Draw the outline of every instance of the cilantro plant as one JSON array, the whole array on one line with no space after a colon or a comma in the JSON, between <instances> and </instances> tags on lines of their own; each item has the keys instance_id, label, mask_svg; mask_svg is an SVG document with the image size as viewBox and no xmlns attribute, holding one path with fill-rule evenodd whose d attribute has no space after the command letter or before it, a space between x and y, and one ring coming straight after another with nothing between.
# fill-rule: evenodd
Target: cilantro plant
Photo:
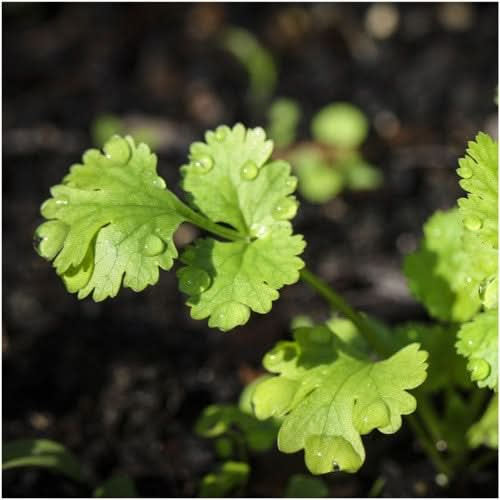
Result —
<instances>
[{"instance_id":1,"label":"cilantro plant","mask_svg":"<svg viewBox=\"0 0 500 500\"><path fill-rule=\"evenodd\" d=\"M376 189L383 183L382 173L364 159L360 149L368 134L369 124L368 120L361 110L347 102L338 102L327 105L314 115L310 124L311 141L294 143L301 110L296 102L290 99L278 99L271 105L268 115L269 121L268 128L269 134L279 149L275 157L284 158L291 162L299 181L298 190L307 201L314 203L324 203L334 198L343 190L358 191Z\"/></svg>"},{"instance_id":2,"label":"cilantro plant","mask_svg":"<svg viewBox=\"0 0 500 500\"><path fill-rule=\"evenodd\" d=\"M239 405L215 405L206 409L195 428L200 435L215 439L217 454L226 463L201 484L205 495L240 492L249 478L248 451L263 452L275 443L284 454L303 451L308 471L317 475L334 471L357 472L367 457L362 437L376 429L383 434L397 433L406 417L424 450L440 472L450 478L468 452L459 436L468 432L469 446L495 445L495 406L493 401L482 416L485 391L472 387L464 365L480 388L497 389L496 331L497 179L497 144L481 133L460 164L461 184L468 194L454 211L436 214L425 227L425 239L420 250L406 260L405 269L412 290L439 322L433 325L410 323L391 328L353 309L340 295L306 268L301 256L306 243L301 235L294 233L292 222L299 208L294 193L298 183L287 160L272 160L273 145L261 128L248 129L239 123L232 128L222 126L205 134L205 141L192 144L187 162L180 168L185 201L177 197L156 172L156 157L145 144L136 144L131 137L114 136L104 145L103 152L93 149L86 152L81 163L72 166L68 175L51 190L51 196L40 210L46 220L36 231L38 253L51 261L69 292L98 301L116 296L122 286L138 292L158 281L160 270L170 270L179 259L176 275L192 317L224 332L248 322L252 313L268 314L282 287L302 280L313 288L338 314L325 324L315 325L303 318L295 323L291 340L281 340L264 357L264 368L269 372L246 390ZM178 256L173 237L181 222L194 224L205 232ZM445 391L444 415L438 416L431 399ZM450 457L441 455L436 442L449 442ZM323 138L329 134L322 117L315 123ZM458 427L457 409L466 407L462 420ZM470 391L470 398L463 402L461 390Z\"/></svg>"}]
</instances>

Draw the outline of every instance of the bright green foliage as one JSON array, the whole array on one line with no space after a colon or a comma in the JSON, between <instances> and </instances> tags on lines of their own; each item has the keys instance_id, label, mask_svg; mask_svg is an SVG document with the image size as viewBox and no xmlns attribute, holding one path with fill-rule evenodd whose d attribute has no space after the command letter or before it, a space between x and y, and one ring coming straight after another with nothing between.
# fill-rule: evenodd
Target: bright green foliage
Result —
<instances>
[{"instance_id":1,"label":"bright green foliage","mask_svg":"<svg viewBox=\"0 0 500 500\"><path fill-rule=\"evenodd\" d=\"M81 165L74 165L61 184L51 188L52 197L42 205L41 214L48 220L37 229L38 253L52 261L68 290L83 298L91 294L96 302L116 296L122 284L137 292L158 281L159 269L170 270L177 253L173 240L174 233L181 222L188 221L233 240L222 242L211 238L199 240L183 254L182 260L186 266L179 270L180 289L188 295L193 318L209 318L209 325L225 331L247 322L251 311L266 313L279 296L278 289L299 279L299 270L305 265L298 256L306 246L300 235L293 235L290 221L297 212L298 204L292 195L298 181L290 175L290 166L284 161L268 162L272 149L272 142L267 140L262 129L247 129L239 123L231 129L225 126L206 134L206 143L194 143L191 148L190 163L182 167L183 185L195 210L191 210L166 188L165 182L156 174L156 157L145 144L136 145L132 139L115 136L104 145L104 154L96 150L86 151Z\"/></svg>"},{"instance_id":2,"label":"bright green foliage","mask_svg":"<svg viewBox=\"0 0 500 500\"><path fill-rule=\"evenodd\" d=\"M81 467L75 456L62 445L53 441L42 439L29 439L25 440L19 440L3 443L2 448L2 467L4 470L22 467L41 467L49 469L62 474L77 481L82 481L82 474Z\"/></svg>"},{"instance_id":3,"label":"bright green foliage","mask_svg":"<svg viewBox=\"0 0 500 500\"><path fill-rule=\"evenodd\" d=\"M269 137L274 141L276 147L282 148L286 147L295 140L297 127L301 114L300 108L297 102L291 99L285 98L281 98L274 101L271 105L268 114L269 124L267 128Z\"/></svg>"},{"instance_id":4,"label":"bright green foliage","mask_svg":"<svg viewBox=\"0 0 500 500\"><path fill-rule=\"evenodd\" d=\"M450 387L468 388L470 384L464 358L456 354L455 345L457 330L456 325L448 325L413 323L409 323L396 326L392 334L396 345L401 348L413 342L418 342L425 351L429 353L427 378L418 391L433 393Z\"/></svg>"},{"instance_id":5,"label":"bright green foliage","mask_svg":"<svg viewBox=\"0 0 500 500\"><path fill-rule=\"evenodd\" d=\"M356 472L365 460L365 451L360 437L376 428L385 433L395 433L401 426L401 415L411 414L416 409L416 401L407 391L420 385L426 378L426 353L418 349L418 344L411 344L386 360L374 363L362 355L356 356L346 351L328 328L324 327L298 328L294 333L295 341L281 341L264 357L264 366L276 376L259 384L255 390L253 401L257 418L264 419L274 416L285 416L278 435L278 447L282 452L291 453L304 449L306 466L314 474L322 474L337 470Z\"/></svg>"},{"instance_id":6,"label":"bright green foliage","mask_svg":"<svg viewBox=\"0 0 500 500\"><path fill-rule=\"evenodd\" d=\"M496 251L477 241L469 240L466 249L463 240L464 231L461 222L461 216L456 208L447 212L438 211L424 224L424 239L420 249L405 259L404 270L410 289L417 299L423 302L430 314L435 318L447 321L465 321L473 317L482 305L479 290L481 283L496 272Z\"/></svg>"},{"instance_id":7,"label":"bright green foliage","mask_svg":"<svg viewBox=\"0 0 500 500\"><path fill-rule=\"evenodd\" d=\"M182 261L187 265L179 271L180 289L191 297L188 301L193 319L209 318L209 326L226 331L247 322L251 310L266 314L279 296L278 289L299 279L299 270L305 265L298 256L306 246L301 236L293 236L290 221L295 215L298 205L291 193L296 189L296 179L290 176L290 166L284 161L267 162L272 150L272 142L266 140L264 131L259 128L247 131L241 124L231 129L224 126L206 134L206 143L194 143L191 148L190 163L182 167L183 187L191 196L191 203L213 221L231 225L244 236L244 240L233 242L222 242L211 239L199 240L182 255Z\"/></svg>"},{"instance_id":8,"label":"bright green foliage","mask_svg":"<svg viewBox=\"0 0 500 500\"><path fill-rule=\"evenodd\" d=\"M108 479L94 491L94 497L101 498L137 498L138 496L134 483L128 476L121 474L117 474Z\"/></svg>"},{"instance_id":9,"label":"bright green foliage","mask_svg":"<svg viewBox=\"0 0 500 500\"><path fill-rule=\"evenodd\" d=\"M317 478L302 474L295 474L290 477L284 495L285 498L322 498L328 496L328 489L324 481L319 478Z\"/></svg>"},{"instance_id":10,"label":"bright green foliage","mask_svg":"<svg viewBox=\"0 0 500 500\"><path fill-rule=\"evenodd\" d=\"M498 309L491 309L477 315L473 320L462 325L459 331L456 346L458 353L468 358L468 362L467 367L470 372L471 379L477 382L478 387L488 387L496 390L497 386L498 370L498 340L497 336L498 326Z\"/></svg>"},{"instance_id":11,"label":"bright green foliage","mask_svg":"<svg viewBox=\"0 0 500 500\"><path fill-rule=\"evenodd\" d=\"M244 462L226 461L217 474L211 473L205 476L202 480L199 496L202 497L225 497L236 490L241 490L246 484L250 472L250 468L248 464Z\"/></svg>"},{"instance_id":12,"label":"bright green foliage","mask_svg":"<svg viewBox=\"0 0 500 500\"><path fill-rule=\"evenodd\" d=\"M368 131L368 121L365 116L358 108L347 102L339 102L328 105L316 114L312 121L311 128L312 135L317 141L334 146L342 148L355 148L361 144L366 138Z\"/></svg>"},{"instance_id":13,"label":"bright green foliage","mask_svg":"<svg viewBox=\"0 0 500 500\"><path fill-rule=\"evenodd\" d=\"M483 445L493 448L498 448L498 396L496 393L491 399L486 410L480 420L473 425L469 430L467 434L467 438L470 446L473 448Z\"/></svg>"},{"instance_id":14,"label":"bright green foliage","mask_svg":"<svg viewBox=\"0 0 500 500\"><path fill-rule=\"evenodd\" d=\"M42 205L41 214L49 220L38 228L36 233L41 239L39 251L46 258L53 259L57 273L62 276L70 292L78 292L78 297L83 298L92 293L94 300L99 301L116 296L123 281L124 286L139 291L158 281L159 269L170 269L177 254L172 238L174 232L183 219L176 209L174 196L165 189L165 183L156 173L156 156L143 144L136 146L130 136L125 139L115 136L104 146L105 155L96 150L90 150L85 153L82 164L74 165L61 184L51 188L52 197Z\"/></svg>"},{"instance_id":15,"label":"bright green foliage","mask_svg":"<svg viewBox=\"0 0 500 500\"><path fill-rule=\"evenodd\" d=\"M192 307L191 314L194 319L201 319L209 317L209 326L218 328L224 332L249 321L250 310L263 314L271 310L272 302L280 296L277 290L284 285L296 282L299 278L299 270L302 266L302 261L296 256L302 252L304 245L300 237L291 235L289 229L278 229L263 237L250 242L240 242L224 243L210 239L200 240L182 255L182 262L188 265L179 271L180 288L183 292L191 294L187 304Z\"/></svg>"},{"instance_id":16,"label":"bright green foliage","mask_svg":"<svg viewBox=\"0 0 500 500\"><path fill-rule=\"evenodd\" d=\"M251 450L257 452L261 452L269 450L274 444L277 432L277 425L275 421L271 420L264 422L259 421L253 416L244 412L239 408L233 405L212 405L206 407L198 419L195 428L196 433L201 436L207 438L218 438L223 436L234 437L234 431L238 432L246 446Z\"/></svg>"},{"instance_id":17,"label":"bright green foliage","mask_svg":"<svg viewBox=\"0 0 500 500\"><path fill-rule=\"evenodd\" d=\"M459 185L468 193L467 198L458 199L458 203L465 228L475 239L479 239L486 244L498 249L498 143L484 133L479 133L474 141L469 142L466 156L459 161L460 168L456 171L462 178Z\"/></svg>"}]
</instances>

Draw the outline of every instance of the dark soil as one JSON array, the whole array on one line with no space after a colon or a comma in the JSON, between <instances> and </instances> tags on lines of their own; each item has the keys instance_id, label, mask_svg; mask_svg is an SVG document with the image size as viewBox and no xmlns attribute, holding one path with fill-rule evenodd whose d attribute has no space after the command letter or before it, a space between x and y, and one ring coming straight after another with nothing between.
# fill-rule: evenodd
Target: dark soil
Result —
<instances>
[{"instance_id":1,"label":"dark soil","mask_svg":"<svg viewBox=\"0 0 500 500\"><path fill-rule=\"evenodd\" d=\"M253 315L249 324L230 334L221 334L190 318L172 272L162 274L159 284L139 294L124 289L116 299L97 304L68 294L50 266L33 252L32 233L41 220L38 207L84 149L91 147L90 123L100 113L135 114L162 119L166 142L159 152L159 170L173 186L179 181L178 167L186 156L188 145L207 128L223 123L265 124L266 108L248 100L246 73L235 59L216 45L216 35L227 24L248 28L273 52L279 67L279 81L275 95L297 98L304 110L301 138L305 139L311 114L332 100L348 100L363 108L374 124L364 150L366 157L384 171L385 187L373 193L344 194L322 208L303 202L295 227L308 239L305 261L356 306L392 324L412 319L427 319L424 310L410 297L400 270L403 255L416 247L424 220L436 209L451 207L460 193L454 168L467 143L480 129L496 134L496 108L493 99L497 83L497 4L469 4L463 26L453 30L440 4L393 4L399 13L399 29L385 41L367 35L364 24L368 6L361 4L3 4L3 440L43 436L63 443L80 458L93 485L120 471L134 478L141 497L196 496L199 479L214 468L217 461L211 445L193 434L193 422L207 403L236 401L242 387L260 368L261 357L276 340L288 336L290 319L299 313L326 319L327 307L302 283L286 288L268 316ZM366 496L378 476L387 479L382 496L497 496L497 463L479 473L461 476L444 489L435 485L435 472L406 426L392 437L374 433L366 438L367 462L357 475L338 474L327 477L331 496ZM3 497L66 497L90 495L91 489L44 471L30 469L4 472ZM252 459L251 496L281 496L289 473L304 471L302 454L284 455L273 452ZM179 246L193 238L193 230L185 228ZM385 128L383 118L389 116L394 129Z\"/></svg>"}]
</instances>

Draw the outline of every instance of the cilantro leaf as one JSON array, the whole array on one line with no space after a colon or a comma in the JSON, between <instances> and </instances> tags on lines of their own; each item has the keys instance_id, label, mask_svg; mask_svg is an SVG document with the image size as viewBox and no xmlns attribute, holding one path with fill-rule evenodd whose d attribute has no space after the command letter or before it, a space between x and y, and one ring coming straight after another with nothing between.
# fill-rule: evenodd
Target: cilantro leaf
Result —
<instances>
[{"instance_id":1,"label":"cilantro leaf","mask_svg":"<svg viewBox=\"0 0 500 500\"><path fill-rule=\"evenodd\" d=\"M209 326L218 328L225 332L248 321L251 310L263 314L270 311L273 301L279 297L278 289L284 285L296 282L299 278L299 269L303 267L303 261L296 256L301 253L305 245L300 235L292 236L288 228L279 228L260 238L250 242L220 242L210 238L198 240L195 245L186 250L181 257L182 262L188 265L178 271L180 290L190 295L187 303L191 308L191 316L195 319L209 318Z\"/></svg>"},{"instance_id":2,"label":"cilantro leaf","mask_svg":"<svg viewBox=\"0 0 500 500\"><path fill-rule=\"evenodd\" d=\"M467 198L458 199L458 203L465 228L483 242L498 248L498 143L486 134L481 132L477 136L475 142L470 141L464 158L460 159L458 173L462 178L459 185L468 193Z\"/></svg>"},{"instance_id":3,"label":"cilantro leaf","mask_svg":"<svg viewBox=\"0 0 500 500\"><path fill-rule=\"evenodd\" d=\"M259 128L246 130L240 123L231 129L223 126L206 134L206 143L197 142L191 146L190 163L182 167L183 187L189 194L191 204L214 222L230 225L242 235L242 240L233 242L220 242L211 238L199 240L182 255L181 260L186 266L179 270L180 290L189 295L187 303L191 308L191 314L194 319L209 318L209 326L226 331L247 322L251 311L264 314L271 309L272 302L279 297L278 289L299 279L299 270L305 265L298 255L302 253L305 245L301 235L292 235L292 227L289 221L295 216L298 204L290 194L295 190L297 182L290 174L290 165L283 161L266 162L272 153L272 142L266 140L264 131Z\"/></svg>"},{"instance_id":4,"label":"cilantro leaf","mask_svg":"<svg viewBox=\"0 0 500 500\"><path fill-rule=\"evenodd\" d=\"M426 378L426 353L419 350L418 344L411 344L385 360L375 363L364 357L355 357L342 350L331 331L327 327L299 328L294 333L295 341L281 341L264 357L264 367L278 375L256 386L253 402L257 418L264 419L274 416L285 416L278 435L278 447L282 452L291 453L304 449L306 465L313 474L321 474L337 470L356 472L366 458L361 436L377 428L384 433L395 433L401 426L401 415L411 414L416 408L416 399L405 391L420 385Z\"/></svg>"},{"instance_id":5,"label":"cilantro leaf","mask_svg":"<svg viewBox=\"0 0 500 500\"><path fill-rule=\"evenodd\" d=\"M165 182L156 173L156 157L144 143L136 146L132 138L115 136L104 145L104 154L94 148L83 155L83 164L74 165L61 184L51 188L52 197L42 205L41 213L48 220L38 228L36 234L41 240L38 249L40 254L50 260L54 259L54 266L65 282L69 292L78 292L78 297L83 298L92 293L95 301L116 296L123 281L123 286L139 291L159 280L159 268L170 269L177 254L172 238L174 232L183 219L176 209L175 198L165 187Z\"/></svg>"},{"instance_id":6,"label":"cilantro leaf","mask_svg":"<svg viewBox=\"0 0 500 500\"><path fill-rule=\"evenodd\" d=\"M473 320L462 325L458 333L458 340L456 344L456 348L458 353L468 358L467 368L471 373L471 379L476 382L479 387L488 387L496 390L497 386L498 370L498 339L497 335L498 325L498 309L491 309L477 315Z\"/></svg>"},{"instance_id":7,"label":"cilantro leaf","mask_svg":"<svg viewBox=\"0 0 500 500\"><path fill-rule=\"evenodd\" d=\"M472 425L467 434L467 439L469 444L473 449L481 445L485 445L491 448L498 448L498 396L496 393L491 399L484 413L478 422Z\"/></svg>"},{"instance_id":8,"label":"cilantro leaf","mask_svg":"<svg viewBox=\"0 0 500 500\"><path fill-rule=\"evenodd\" d=\"M457 326L452 325L427 324L413 322L399 325L394 328L392 337L399 349L413 342L418 342L429 355L427 378L419 390L423 392L435 392L442 389L454 387L466 388L470 386L465 360L456 354L455 345L457 333Z\"/></svg>"},{"instance_id":9,"label":"cilantro leaf","mask_svg":"<svg viewBox=\"0 0 500 500\"><path fill-rule=\"evenodd\" d=\"M204 476L201 482L199 494L200 497L214 497L218 498L225 497L236 490L241 490L246 485L250 472L250 468L248 464L244 462L226 461L217 473L211 473Z\"/></svg>"},{"instance_id":10,"label":"cilantro leaf","mask_svg":"<svg viewBox=\"0 0 500 500\"><path fill-rule=\"evenodd\" d=\"M285 161L275 161L266 163L272 152L273 146L272 141L266 140L265 132L262 128L248 129L239 123L231 129L225 126L218 127L216 131L208 131L205 136L206 143L196 142L190 146L190 163L181 167L183 178L182 187L190 196L190 203L215 222L229 224L246 236L254 236L265 227L278 223L289 225L285 220L293 218L296 212L297 204L293 197L288 197L295 189L297 180L290 176L290 166Z\"/></svg>"},{"instance_id":11,"label":"cilantro leaf","mask_svg":"<svg viewBox=\"0 0 500 500\"><path fill-rule=\"evenodd\" d=\"M441 320L462 322L471 319L481 307L480 285L496 274L496 251L477 240L469 239L464 246L464 230L461 223L461 216L456 208L447 212L438 211L424 224L424 239L418 251L406 257L404 264L404 272L413 295L422 302L433 317Z\"/></svg>"}]
</instances>

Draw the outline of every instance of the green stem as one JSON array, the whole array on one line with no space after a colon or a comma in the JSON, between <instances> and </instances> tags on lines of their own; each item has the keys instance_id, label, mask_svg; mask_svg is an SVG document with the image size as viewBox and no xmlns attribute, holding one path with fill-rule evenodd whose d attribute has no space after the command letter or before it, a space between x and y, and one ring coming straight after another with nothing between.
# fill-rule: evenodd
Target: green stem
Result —
<instances>
[{"instance_id":1,"label":"green stem","mask_svg":"<svg viewBox=\"0 0 500 500\"><path fill-rule=\"evenodd\" d=\"M421 393L417 395L418 407L418 411L420 416L423 420L426 426L430 433L433 440L437 442L443 439L438 417L435 412L433 407L429 402L428 395Z\"/></svg>"},{"instance_id":2,"label":"green stem","mask_svg":"<svg viewBox=\"0 0 500 500\"><path fill-rule=\"evenodd\" d=\"M174 199L176 210L189 222L213 234L231 241L238 241L245 240L248 238L235 230L213 222L201 214L193 210L176 197Z\"/></svg>"},{"instance_id":3,"label":"green stem","mask_svg":"<svg viewBox=\"0 0 500 500\"><path fill-rule=\"evenodd\" d=\"M377 333L364 317L352 308L345 300L323 281L306 268L303 268L300 273L303 280L316 291L319 295L323 297L332 308L337 310L353 322L359 331L379 355L386 355L390 353L388 348Z\"/></svg>"},{"instance_id":4,"label":"green stem","mask_svg":"<svg viewBox=\"0 0 500 500\"><path fill-rule=\"evenodd\" d=\"M391 353L389 348L381 338L378 333L366 320L363 316L352 308L345 300L323 281L305 268L301 272L301 278L326 300L329 305L343 314L355 324L359 331L379 355L385 356ZM452 469L440 455L431 439L429 439L427 435L414 415L409 415L408 420L416 435L421 446L439 471L451 478ZM417 408L417 412L428 426L432 433L439 434L434 413L430 411L430 405L424 406L426 408L423 411Z\"/></svg>"},{"instance_id":5,"label":"green stem","mask_svg":"<svg viewBox=\"0 0 500 500\"><path fill-rule=\"evenodd\" d=\"M450 479L452 476L452 469L440 455L436 449L433 442L429 438L414 415L408 415L407 420L412 428L418 439L420 445L433 463L437 470L445 474Z\"/></svg>"}]
</instances>

